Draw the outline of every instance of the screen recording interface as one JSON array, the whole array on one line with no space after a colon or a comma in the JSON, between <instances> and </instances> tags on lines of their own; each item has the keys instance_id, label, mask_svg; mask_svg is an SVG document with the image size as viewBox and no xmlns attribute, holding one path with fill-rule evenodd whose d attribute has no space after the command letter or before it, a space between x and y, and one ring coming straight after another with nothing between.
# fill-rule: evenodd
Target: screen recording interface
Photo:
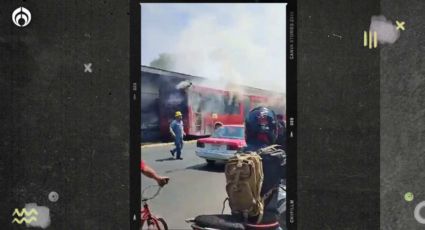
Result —
<instances>
[{"instance_id":1,"label":"screen recording interface","mask_svg":"<svg viewBox=\"0 0 425 230\"><path fill-rule=\"evenodd\" d=\"M207 4L203 3L140 3L141 22L141 77L140 123L142 176L141 181L141 228L168 229L225 229L230 225L246 227L247 223L259 228L288 229L287 208L287 187L292 186L288 183L286 161L288 147L287 122L288 118L287 95L288 60L287 55L288 3L266 3L262 4L246 3ZM247 175L241 172L235 180L229 169L238 154L261 150L268 147L277 154L262 157L259 164L249 169ZM264 178L253 183L255 170ZM244 198L245 194L256 189L252 197ZM250 158L245 161L256 162Z\"/></svg>"},{"instance_id":2,"label":"screen recording interface","mask_svg":"<svg viewBox=\"0 0 425 230\"><path fill-rule=\"evenodd\" d=\"M425 222L425 200L421 185L423 172L424 84L424 2L419 0L406 3L399 0L357 1L299 1L299 15L294 1L275 3L164 3L104 0L96 4L76 4L75 0L49 4L45 1L24 0L20 1L2 1L0 15L0 136L0 229L195 229L199 230L248 229L288 230L301 229L423 229ZM297 75L297 60L300 71Z\"/></svg>"}]
</instances>

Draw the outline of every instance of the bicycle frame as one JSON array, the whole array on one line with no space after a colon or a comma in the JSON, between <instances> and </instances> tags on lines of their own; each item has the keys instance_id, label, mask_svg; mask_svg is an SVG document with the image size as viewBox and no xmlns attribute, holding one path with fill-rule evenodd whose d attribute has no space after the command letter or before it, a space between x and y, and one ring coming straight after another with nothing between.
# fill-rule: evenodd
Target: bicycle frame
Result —
<instances>
[{"instance_id":1,"label":"bicycle frame","mask_svg":"<svg viewBox=\"0 0 425 230\"><path fill-rule=\"evenodd\" d=\"M141 211L141 226L143 226L145 222L147 222L149 226L153 221L153 225L157 228L159 229L159 224L157 219L152 214L146 201L144 201L143 207Z\"/></svg>"},{"instance_id":2,"label":"bicycle frame","mask_svg":"<svg viewBox=\"0 0 425 230\"><path fill-rule=\"evenodd\" d=\"M160 227L160 223L159 219L162 219L153 215L150 210L147 201L152 199L156 197L159 193L162 187L160 187L153 197L147 198L142 199L143 207L141 210L141 227L143 227L146 222L148 226L155 226L156 229L161 229ZM148 189L150 187L149 185ZM142 194L143 196L143 191Z\"/></svg>"}]
</instances>

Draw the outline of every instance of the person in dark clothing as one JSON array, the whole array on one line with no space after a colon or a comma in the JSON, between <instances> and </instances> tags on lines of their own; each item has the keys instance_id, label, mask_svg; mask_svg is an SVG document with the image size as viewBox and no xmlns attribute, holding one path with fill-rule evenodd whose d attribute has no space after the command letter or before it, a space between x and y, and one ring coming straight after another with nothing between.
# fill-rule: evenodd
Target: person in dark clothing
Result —
<instances>
[{"instance_id":1,"label":"person in dark clothing","mask_svg":"<svg viewBox=\"0 0 425 230\"><path fill-rule=\"evenodd\" d=\"M278 125L278 136L276 142L276 144L281 145L286 152L286 125L284 120L284 116L280 114L277 115Z\"/></svg>"},{"instance_id":2,"label":"person in dark clothing","mask_svg":"<svg viewBox=\"0 0 425 230\"><path fill-rule=\"evenodd\" d=\"M271 109L264 107L257 107L250 111L245 121L245 136L247 147L241 151L243 152L250 151L257 151L261 149L272 145L277 144L280 129L277 117ZM286 161L282 160L281 162L277 161L276 158L266 155L262 157L264 177L261 193L262 197L268 190L275 189L265 202L263 220L269 223L279 221L281 217L279 211L282 207L278 207L278 203L282 204L282 202L278 202L278 189L284 178L286 169L284 164ZM282 146L278 147L283 150ZM283 229L279 227L278 229Z\"/></svg>"},{"instance_id":3,"label":"person in dark clothing","mask_svg":"<svg viewBox=\"0 0 425 230\"><path fill-rule=\"evenodd\" d=\"M286 192L279 190L284 177L286 161L286 155L281 146L275 144L278 134L278 122L275 114L271 109L264 107L257 107L249 112L245 120L245 141L247 146L238 152L242 154L246 154L250 152L257 152L261 158L263 173L260 195L264 200L263 216L250 216L247 220L238 213L233 213L230 215L201 215L196 217L194 221L197 226L214 228L219 229L248 229L283 230L286 225L286 219L284 213L286 205Z\"/></svg>"}]
</instances>

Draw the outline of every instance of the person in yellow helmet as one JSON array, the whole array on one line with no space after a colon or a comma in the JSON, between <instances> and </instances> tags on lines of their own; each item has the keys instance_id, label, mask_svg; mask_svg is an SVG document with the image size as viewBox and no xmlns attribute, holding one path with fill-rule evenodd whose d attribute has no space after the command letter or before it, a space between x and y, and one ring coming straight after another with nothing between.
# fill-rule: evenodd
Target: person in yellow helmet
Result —
<instances>
[{"instance_id":1,"label":"person in yellow helmet","mask_svg":"<svg viewBox=\"0 0 425 230\"><path fill-rule=\"evenodd\" d=\"M184 132L184 128L182 118L183 115L180 111L176 111L175 115L175 119L171 122L169 130L174 139L175 147L174 149L170 150L171 156L172 154L173 158L176 153L176 159L182 160L181 155L181 151L183 147L183 138L185 134Z\"/></svg>"}]
</instances>

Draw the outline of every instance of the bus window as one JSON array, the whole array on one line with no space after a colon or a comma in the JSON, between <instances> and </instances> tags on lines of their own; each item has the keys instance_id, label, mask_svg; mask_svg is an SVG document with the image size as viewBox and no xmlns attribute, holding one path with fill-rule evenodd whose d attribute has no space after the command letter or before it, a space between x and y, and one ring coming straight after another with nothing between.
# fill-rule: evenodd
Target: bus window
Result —
<instances>
[{"instance_id":1,"label":"bus window","mask_svg":"<svg viewBox=\"0 0 425 230\"><path fill-rule=\"evenodd\" d=\"M231 99L227 96L224 97L225 109L224 109L225 114L240 114L240 104L236 97L232 97L232 99Z\"/></svg>"},{"instance_id":2,"label":"bus window","mask_svg":"<svg viewBox=\"0 0 425 230\"><path fill-rule=\"evenodd\" d=\"M211 95L204 95L202 99L201 100L201 104L200 108L202 112L211 113L223 114L224 110L224 102L222 97L217 95L209 94Z\"/></svg>"},{"instance_id":3,"label":"bus window","mask_svg":"<svg viewBox=\"0 0 425 230\"><path fill-rule=\"evenodd\" d=\"M200 93L193 92L189 94L189 102L193 112L197 113L201 111L202 97Z\"/></svg>"}]
</instances>

